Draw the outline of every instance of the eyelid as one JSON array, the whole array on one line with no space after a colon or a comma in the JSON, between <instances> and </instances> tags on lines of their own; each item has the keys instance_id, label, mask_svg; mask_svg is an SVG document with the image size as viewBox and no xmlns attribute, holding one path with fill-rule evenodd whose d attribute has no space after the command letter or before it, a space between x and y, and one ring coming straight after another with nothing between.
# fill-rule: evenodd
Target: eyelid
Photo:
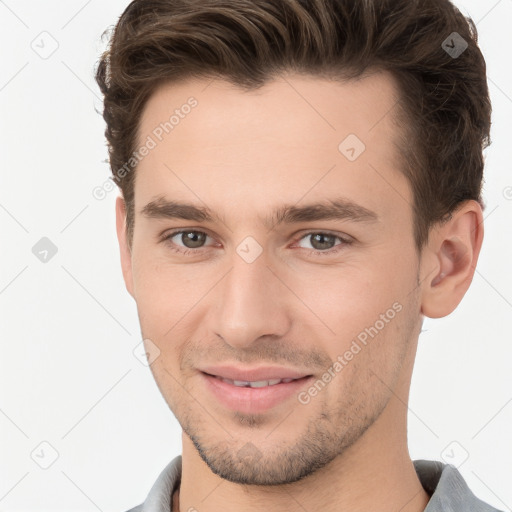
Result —
<instances>
[{"instance_id":1,"label":"eyelid","mask_svg":"<svg viewBox=\"0 0 512 512\"><path fill-rule=\"evenodd\" d=\"M323 234L331 236L336 237L347 242L354 241L354 238L347 234L334 231L327 229L307 229L299 231L294 237L296 241L300 240L309 235L318 234Z\"/></svg>"}]
</instances>

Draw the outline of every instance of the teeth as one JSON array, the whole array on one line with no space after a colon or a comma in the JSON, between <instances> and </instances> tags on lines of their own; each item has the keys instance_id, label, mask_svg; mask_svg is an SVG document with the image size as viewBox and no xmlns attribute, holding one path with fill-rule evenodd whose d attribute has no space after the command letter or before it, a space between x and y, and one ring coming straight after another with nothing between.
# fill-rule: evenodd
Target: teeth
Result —
<instances>
[{"instance_id":1,"label":"teeth","mask_svg":"<svg viewBox=\"0 0 512 512\"><path fill-rule=\"evenodd\" d=\"M229 381L229 379L222 379L223 381L231 383L237 386L245 386L249 385L249 382L247 381Z\"/></svg>"},{"instance_id":2,"label":"teeth","mask_svg":"<svg viewBox=\"0 0 512 512\"><path fill-rule=\"evenodd\" d=\"M249 387L254 388L260 388L265 387L269 385L269 381L256 381L252 382L249 382Z\"/></svg>"},{"instance_id":3,"label":"teeth","mask_svg":"<svg viewBox=\"0 0 512 512\"><path fill-rule=\"evenodd\" d=\"M286 383L290 382L295 379L288 378L284 379L275 379L260 381L243 381L233 380L225 378L219 378L223 381L230 384L240 387L263 388L261 387L272 386L281 383L281 382Z\"/></svg>"}]
</instances>

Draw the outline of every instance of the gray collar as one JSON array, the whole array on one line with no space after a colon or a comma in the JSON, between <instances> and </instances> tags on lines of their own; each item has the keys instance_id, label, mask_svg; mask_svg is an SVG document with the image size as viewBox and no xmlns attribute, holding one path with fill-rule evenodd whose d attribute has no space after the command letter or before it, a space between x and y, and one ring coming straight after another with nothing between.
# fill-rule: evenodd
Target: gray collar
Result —
<instances>
[{"instance_id":1,"label":"gray collar","mask_svg":"<svg viewBox=\"0 0 512 512\"><path fill-rule=\"evenodd\" d=\"M413 463L419 479L422 485L426 491L431 497L424 512L454 512L458 511L471 512L501 512L481 500L474 495L467 485L461 474L456 467L450 464L445 464L439 461L425 460L415 460Z\"/></svg>"},{"instance_id":2,"label":"gray collar","mask_svg":"<svg viewBox=\"0 0 512 512\"><path fill-rule=\"evenodd\" d=\"M467 485L461 474L455 466L438 461L426 460L414 460L413 464L423 487L431 497L424 512L502 512L485 503L474 495ZM172 460L163 470L152 487L144 503L127 512L172 512L171 506L172 494L179 485L181 480L182 458L180 454Z\"/></svg>"}]
</instances>

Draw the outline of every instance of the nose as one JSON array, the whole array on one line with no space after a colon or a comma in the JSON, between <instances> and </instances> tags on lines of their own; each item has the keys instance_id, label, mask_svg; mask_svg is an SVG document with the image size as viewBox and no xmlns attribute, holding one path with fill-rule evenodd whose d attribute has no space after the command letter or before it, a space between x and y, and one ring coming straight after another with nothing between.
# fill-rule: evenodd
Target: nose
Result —
<instances>
[{"instance_id":1,"label":"nose","mask_svg":"<svg viewBox=\"0 0 512 512\"><path fill-rule=\"evenodd\" d=\"M210 311L209 324L208 329L234 348L241 349L249 347L261 338L270 336L279 338L286 334L291 325L290 312L288 308L289 292L276 275L276 270L269 268L265 251L254 261L248 262L234 252L230 261L231 269L218 284L214 298L215 302Z\"/></svg>"}]
</instances>

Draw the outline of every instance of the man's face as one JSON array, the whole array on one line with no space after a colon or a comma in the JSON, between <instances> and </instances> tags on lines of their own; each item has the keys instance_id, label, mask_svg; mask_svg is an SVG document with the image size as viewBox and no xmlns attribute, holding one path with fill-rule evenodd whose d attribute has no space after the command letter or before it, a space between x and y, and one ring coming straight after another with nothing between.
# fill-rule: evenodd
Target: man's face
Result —
<instances>
[{"instance_id":1,"label":"man's face","mask_svg":"<svg viewBox=\"0 0 512 512\"><path fill-rule=\"evenodd\" d=\"M289 74L255 91L243 92L224 81L189 81L162 87L150 98L142 116L139 142L152 147L137 167L135 190L135 225L131 260L125 268L126 283L137 304L142 333L150 353L159 355L150 366L163 396L208 466L223 478L240 483L273 484L296 481L328 463L361 438L385 410L393 394L404 388L412 366L410 355L417 341L421 322L418 280L419 263L413 240L412 194L408 182L399 171L397 150L392 143L397 131L391 120L398 97L389 75L380 74L343 84ZM232 375L218 366L228 366L244 380L266 380L291 375L304 379L254 388L242 388L205 374ZM319 203L326 206L344 203L340 216L320 216L317 208L294 215L273 216L286 207L298 209ZM182 202L210 212L212 219L173 217L171 213L191 211L161 207L164 201ZM178 108L172 129L161 127ZM191 108L182 108L192 96L198 102ZM263 369L261 374L243 374L244 369Z\"/></svg>"}]
</instances>

